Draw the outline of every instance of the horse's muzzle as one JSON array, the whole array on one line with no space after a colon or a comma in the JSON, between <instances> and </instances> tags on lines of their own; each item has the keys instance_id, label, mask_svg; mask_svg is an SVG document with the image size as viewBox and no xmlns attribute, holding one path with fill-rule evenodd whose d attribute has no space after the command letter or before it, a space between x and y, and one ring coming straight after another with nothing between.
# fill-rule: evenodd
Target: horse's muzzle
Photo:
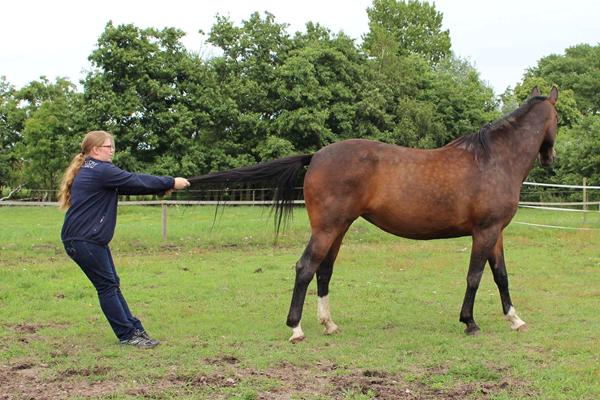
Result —
<instances>
[{"instance_id":1,"label":"horse's muzzle","mask_svg":"<svg viewBox=\"0 0 600 400\"><path fill-rule=\"evenodd\" d=\"M555 151L553 147L550 151L539 153L538 157L541 165L544 167L548 167L552 165L554 161L555 157Z\"/></svg>"}]
</instances>

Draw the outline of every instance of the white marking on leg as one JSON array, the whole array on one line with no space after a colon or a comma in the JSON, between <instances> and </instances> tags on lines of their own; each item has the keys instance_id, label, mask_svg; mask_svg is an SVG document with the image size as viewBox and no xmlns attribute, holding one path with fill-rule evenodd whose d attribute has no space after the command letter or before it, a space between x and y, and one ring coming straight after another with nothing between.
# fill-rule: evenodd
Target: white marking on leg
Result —
<instances>
[{"instance_id":1,"label":"white marking on leg","mask_svg":"<svg viewBox=\"0 0 600 400\"><path fill-rule=\"evenodd\" d=\"M329 321L331 321L330 309L329 304L328 295L327 295L323 297L318 297L317 302L318 319L321 324L325 324Z\"/></svg>"},{"instance_id":2,"label":"white marking on leg","mask_svg":"<svg viewBox=\"0 0 600 400\"><path fill-rule=\"evenodd\" d=\"M330 311L328 295L322 297L318 297L317 307L318 315L318 319L321 324L325 326L324 332L329 335L338 332L338 326L332 321Z\"/></svg>"},{"instance_id":3,"label":"white marking on leg","mask_svg":"<svg viewBox=\"0 0 600 400\"><path fill-rule=\"evenodd\" d=\"M505 319L511 323L511 329L516 330L524 330L526 326L525 322L519 318L514 307L511 306L508 312L505 316Z\"/></svg>"},{"instance_id":4,"label":"white marking on leg","mask_svg":"<svg viewBox=\"0 0 600 400\"><path fill-rule=\"evenodd\" d=\"M305 339L305 337L300 324L292 329L292 336L288 340L292 343L296 343L301 341Z\"/></svg>"}]
</instances>

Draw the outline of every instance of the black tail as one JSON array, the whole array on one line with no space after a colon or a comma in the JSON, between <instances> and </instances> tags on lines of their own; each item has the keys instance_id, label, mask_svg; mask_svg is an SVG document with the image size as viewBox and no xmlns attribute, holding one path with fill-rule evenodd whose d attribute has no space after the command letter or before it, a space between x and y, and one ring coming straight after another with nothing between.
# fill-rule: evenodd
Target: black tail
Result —
<instances>
[{"instance_id":1,"label":"black tail","mask_svg":"<svg viewBox=\"0 0 600 400\"><path fill-rule=\"evenodd\" d=\"M258 164L253 166L243 167L221 172L216 172L204 175L193 177L188 179L191 184L206 184L215 185L222 188L243 184L254 183L259 183L275 190L273 201L273 206L275 210L275 220L276 234L278 235L282 221L286 225L292 215L294 196L294 190L297 180L299 171L305 166L310 164L313 154L305 155L293 156Z\"/></svg>"}]
</instances>

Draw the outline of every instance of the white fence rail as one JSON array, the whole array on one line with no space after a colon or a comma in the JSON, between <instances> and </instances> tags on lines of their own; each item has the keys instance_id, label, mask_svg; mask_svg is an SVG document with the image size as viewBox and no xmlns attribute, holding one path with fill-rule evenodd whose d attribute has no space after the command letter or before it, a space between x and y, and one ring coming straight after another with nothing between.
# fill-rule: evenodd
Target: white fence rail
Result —
<instances>
[{"instance_id":1,"label":"white fence rail","mask_svg":"<svg viewBox=\"0 0 600 400\"><path fill-rule=\"evenodd\" d=\"M177 193L169 199L161 199L128 201L124 200L120 201L120 205L156 205L167 204L190 205L213 205L217 204L228 205L272 205L271 197L274 190L262 188L236 188L223 190L195 190L184 193L184 197L196 197L192 200L177 200ZM522 197L530 197L536 193L526 191L528 187L553 188L560 189L560 193L555 195L554 198L567 197L564 193L574 194L579 192L583 201L537 201L523 200L518 203L522 206L567 208L572 207L581 207L584 211L591 207L600 209L600 196L595 195L596 200L590 202L589 195L590 191L600 190L600 186L588 186L585 179L582 185L575 185L553 184L530 182L523 182ZM56 197L57 192L53 190L31 190L29 198L17 200L10 197L17 189L7 196L0 199L0 206L56 206L57 203L45 199ZM302 193L302 187L296 188L300 198ZM304 200L296 200L294 204L304 204Z\"/></svg>"},{"instance_id":2,"label":"white fence rail","mask_svg":"<svg viewBox=\"0 0 600 400\"><path fill-rule=\"evenodd\" d=\"M272 200L264 200L265 196L272 189L229 189L220 193L225 193L232 198L244 198L252 200L174 200L170 199L148 200L137 200L133 201L125 200L120 201L118 205L125 206L133 205L162 206L162 239L167 240L167 208L171 205L195 206L200 205L217 205L221 206L234 205L267 206L272 205ZM567 189L581 191L583 201L551 201L547 202L537 201L520 201L519 206L523 208L530 208L555 211L579 212L583 213L600 212L600 201L589 201L589 190L600 190L600 186L588 186L585 179L582 185L546 184L547 183L524 182L523 186ZM0 199L0 206L28 206L57 207L58 203L54 201L43 201L11 200L6 198ZM513 221L518 224L548 228L583 230L599 230L594 228L577 228ZM209 198L219 198L218 191L211 190L209 191L197 191L201 193L209 192ZM296 200L292 202L297 205L303 205L305 200ZM302 188L297 188L301 194ZM47 193L43 198L48 198Z\"/></svg>"},{"instance_id":3,"label":"white fence rail","mask_svg":"<svg viewBox=\"0 0 600 400\"><path fill-rule=\"evenodd\" d=\"M532 182L523 182L523 185L531 186L552 187L566 188L575 189L600 189L600 186L589 186L585 184L584 185L576 185L554 184L540 183ZM584 180L584 184L587 181L585 180Z\"/></svg>"}]
</instances>

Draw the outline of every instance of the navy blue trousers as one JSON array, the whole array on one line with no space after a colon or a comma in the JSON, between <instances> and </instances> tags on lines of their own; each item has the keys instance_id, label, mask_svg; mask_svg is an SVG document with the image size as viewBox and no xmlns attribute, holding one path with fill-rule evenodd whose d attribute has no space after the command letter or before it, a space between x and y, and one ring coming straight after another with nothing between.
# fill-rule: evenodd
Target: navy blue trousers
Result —
<instances>
[{"instance_id":1,"label":"navy blue trousers","mask_svg":"<svg viewBox=\"0 0 600 400\"><path fill-rule=\"evenodd\" d=\"M101 308L118 339L123 340L131 338L136 329L144 331L141 321L133 316L120 289L120 280L116 272L111 253L108 245L102 246L90 242L75 240L70 240L63 243L66 251L70 258L74 260L92 283L97 292Z\"/></svg>"}]
</instances>

